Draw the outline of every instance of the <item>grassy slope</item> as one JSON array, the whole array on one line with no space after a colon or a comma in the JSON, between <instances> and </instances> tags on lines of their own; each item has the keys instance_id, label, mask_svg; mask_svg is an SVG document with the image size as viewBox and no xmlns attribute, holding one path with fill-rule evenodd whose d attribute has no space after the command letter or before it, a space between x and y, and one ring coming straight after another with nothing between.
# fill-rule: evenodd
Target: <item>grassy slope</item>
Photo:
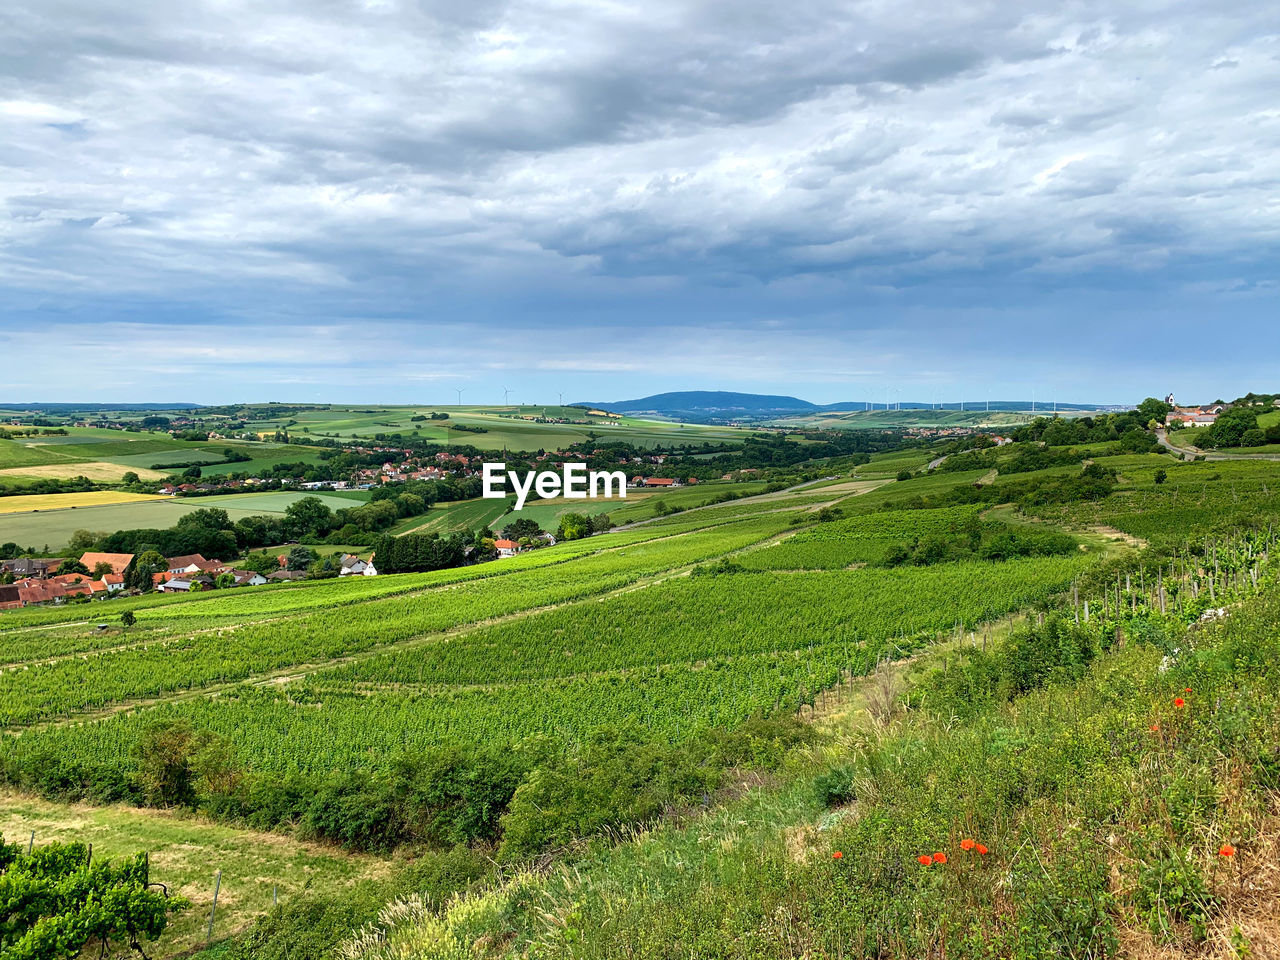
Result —
<instances>
[{"instance_id":1,"label":"grassy slope","mask_svg":"<svg viewBox=\"0 0 1280 960\"><path fill-rule=\"evenodd\" d=\"M294 841L277 834L266 834L159 811L120 806L98 807L52 803L14 794L0 794L0 834L10 841L27 842L33 833L36 846L57 842L79 841L94 844L94 858L126 856L145 849L150 852L151 878L190 900L192 907L175 916L153 955L170 956L203 945L207 932L216 870L223 871L214 935L218 940L238 931L271 908L274 894L283 902L301 895L305 886L317 894L341 894L362 881L386 875L388 864L375 858L356 856L328 847Z\"/></svg>"}]
</instances>

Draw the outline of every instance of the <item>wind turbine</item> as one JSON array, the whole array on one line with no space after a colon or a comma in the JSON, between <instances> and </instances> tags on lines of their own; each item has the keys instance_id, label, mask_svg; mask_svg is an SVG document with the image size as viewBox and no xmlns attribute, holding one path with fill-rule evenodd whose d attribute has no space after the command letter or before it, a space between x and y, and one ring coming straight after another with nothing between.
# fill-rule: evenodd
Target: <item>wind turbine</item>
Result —
<instances>
[{"instance_id":1,"label":"wind turbine","mask_svg":"<svg viewBox=\"0 0 1280 960\"><path fill-rule=\"evenodd\" d=\"M463 391L464 393L465 388L455 388L455 392L457 393L457 402L458 406L461 406L461 398Z\"/></svg>"},{"instance_id":2,"label":"wind turbine","mask_svg":"<svg viewBox=\"0 0 1280 960\"><path fill-rule=\"evenodd\" d=\"M503 388L504 398L504 406L509 406L509 398L510 390L504 386Z\"/></svg>"}]
</instances>

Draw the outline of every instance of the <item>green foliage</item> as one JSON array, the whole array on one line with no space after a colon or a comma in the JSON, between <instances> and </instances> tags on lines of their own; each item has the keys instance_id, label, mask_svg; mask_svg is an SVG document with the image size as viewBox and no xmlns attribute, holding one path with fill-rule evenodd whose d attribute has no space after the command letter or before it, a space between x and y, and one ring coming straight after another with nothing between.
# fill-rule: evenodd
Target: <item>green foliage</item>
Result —
<instances>
[{"instance_id":1,"label":"green foliage","mask_svg":"<svg viewBox=\"0 0 1280 960\"><path fill-rule=\"evenodd\" d=\"M92 862L85 844L54 844L38 848L28 855L0 840L0 954L7 960L73 960L85 949L131 948L141 953L143 944L158 938L167 925L169 913L188 905L182 898L169 899L148 887L147 859L141 854L116 863L102 858Z\"/></svg>"}]
</instances>

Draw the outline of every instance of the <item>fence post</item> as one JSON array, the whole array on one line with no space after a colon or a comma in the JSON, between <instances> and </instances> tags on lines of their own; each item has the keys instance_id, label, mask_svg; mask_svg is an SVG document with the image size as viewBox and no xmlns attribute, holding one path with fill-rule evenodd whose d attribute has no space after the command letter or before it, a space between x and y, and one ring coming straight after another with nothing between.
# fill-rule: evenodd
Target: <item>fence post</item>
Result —
<instances>
[{"instance_id":1,"label":"fence post","mask_svg":"<svg viewBox=\"0 0 1280 960\"><path fill-rule=\"evenodd\" d=\"M35 832L33 829L30 834L27 856L30 857L33 851L34 839Z\"/></svg>"},{"instance_id":2,"label":"fence post","mask_svg":"<svg viewBox=\"0 0 1280 960\"><path fill-rule=\"evenodd\" d=\"M218 868L215 881L215 888L207 934L207 942L211 941L216 915L217 902L220 889L221 870Z\"/></svg>"}]
</instances>

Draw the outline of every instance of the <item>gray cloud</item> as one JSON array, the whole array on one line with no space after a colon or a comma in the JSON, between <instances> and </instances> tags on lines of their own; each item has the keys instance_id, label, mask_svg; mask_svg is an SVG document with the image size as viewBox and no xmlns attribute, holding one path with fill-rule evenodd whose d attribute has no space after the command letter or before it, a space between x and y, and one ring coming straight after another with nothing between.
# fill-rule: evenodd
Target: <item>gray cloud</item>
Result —
<instances>
[{"instance_id":1,"label":"gray cloud","mask_svg":"<svg viewBox=\"0 0 1280 960\"><path fill-rule=\"evenodd\" d=\"M352 323L369 316L437 325L447 319L500 317L512 327L557 314L570 324L616 324L661 300L699 305L708 291L753 320L762 290L796 296L785 321L791 330L863 329L871 319L832 305L907 294L921 304L954 302L981 288L996 300L1102 287L1220 283L1269 290L1280 233L1280 116L1271 100L1280 77L1280 16L1272 4L1150 0L1137 4L794 2L533 3L528 0L280 0L266 8L207 0L16 0L0 10L0 292L0 325L21 322L23 306L43 299L70 313L137 306L137 322L165 323L184 310L224 323Z\"/></svg>"}]
</instances>

